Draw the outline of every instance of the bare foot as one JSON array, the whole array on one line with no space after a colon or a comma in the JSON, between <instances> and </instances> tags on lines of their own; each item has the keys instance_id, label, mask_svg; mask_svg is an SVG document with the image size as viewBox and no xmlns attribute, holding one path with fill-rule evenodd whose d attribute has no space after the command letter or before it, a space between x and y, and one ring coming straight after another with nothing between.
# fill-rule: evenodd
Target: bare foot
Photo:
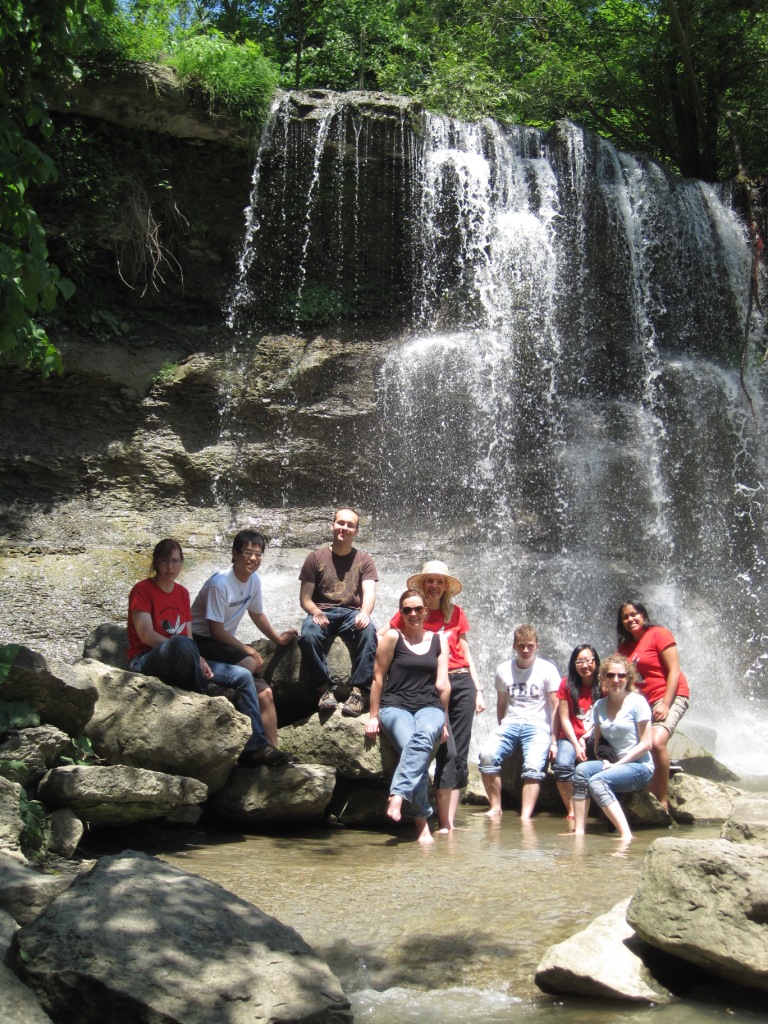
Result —
<instances>
[{"instance_id":1,"label":"bare foot","mask_svg":"<svg viewBox=\"0 0 768 1024\"><path fill-rule=\"evenodd\" d=\"M492 819L495 818L501 818L502 814L502 810L499 808L492 808L485 812L485 816Z\"/></svg>"},{"instance_id":2,"label":"bare foot","mask_svg":"<svg viewBox=\"0 0 768 1024\"><path fill-rule=\"evenodd\" d=\"M443 826L437 829L437 834L445 835L450 834L453 830L453 826Z\"/></svg>"},{"instance_id":3,"label":"bare foot","mask_svg":"<svg viewBox=\"0 0 768 1024\"><path fill-rule=\"evenodd\" d=\"M428 823L426 819L417 819L415 821L416 835L417 841L421 844L430 844L434 843L434 839L429 829Z\"/></svg>"},{"instance_id":4,"label":"bare foot","mask_svg":"<svg viewBox=\"0 0 768 1024\"><path fill-rule=\"evenodd\" d=\"M403 797L396 794L391 794L388 801L387 814L393 821L401 821L401 810L403 801Z\"/></svg>"}]
</instances>

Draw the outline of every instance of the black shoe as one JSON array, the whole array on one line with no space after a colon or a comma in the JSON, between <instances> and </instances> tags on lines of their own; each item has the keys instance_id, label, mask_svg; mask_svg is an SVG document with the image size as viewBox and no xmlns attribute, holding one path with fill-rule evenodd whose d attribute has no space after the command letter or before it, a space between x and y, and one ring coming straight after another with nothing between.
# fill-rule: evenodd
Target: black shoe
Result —
<instances>
[{"instance_id":1,"label":"black shoe","mask_svg":"<svg viewBox=\"0 0 768 1024\"><path fill-rule=\"evenodd\" d=\"M254 750L247 750L242 753L238 760L239 764L246 767L266 766L273 767L287 764L290 760L288 755L269 744L268 744Z\"/></svg>"}]
</instances>

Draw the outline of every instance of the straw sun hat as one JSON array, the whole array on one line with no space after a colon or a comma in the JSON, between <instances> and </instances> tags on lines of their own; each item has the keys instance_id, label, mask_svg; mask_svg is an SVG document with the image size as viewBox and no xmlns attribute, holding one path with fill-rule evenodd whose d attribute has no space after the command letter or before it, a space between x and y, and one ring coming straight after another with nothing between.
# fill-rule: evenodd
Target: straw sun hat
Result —
<instances>
[{"instance_id":1,"label":"straw sun hat","mask_svg":"<svg viewBox=\"0 0 768 1024\"><path fill-rule=\"evenodd\" d=\"M446 577L447 589L450 597L454 597L460 593L462 589L462 585L458 578L449 574L448 568L445 562L437 560L425 562L420 572L410 577L407 581L407 588L412 589L423 590L424 577L430 575Z\"/></svg>"}]
</instances>

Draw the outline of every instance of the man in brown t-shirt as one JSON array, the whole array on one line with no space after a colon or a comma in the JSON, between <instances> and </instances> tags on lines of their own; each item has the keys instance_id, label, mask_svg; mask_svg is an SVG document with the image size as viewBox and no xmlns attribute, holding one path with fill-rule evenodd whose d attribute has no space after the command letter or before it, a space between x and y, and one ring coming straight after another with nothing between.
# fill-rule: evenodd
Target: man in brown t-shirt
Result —
<instances>
[{"instance_id":1,"label":"man in brown t-shirt","mask_svg":"<svg viewBox=\"0 0 768 1024\"><path fill-rule=\"evenodd\" d=\"M312 680L320 693L319 711L332 711L339 707L334 693L335 685L329 675L326 655L329 644L335 636L341 636L350 647L353 661L349 698L342 708L342 714L357 717L364 711L369 697L376 647L376 631L370 617L375 603L375 590L378 574L371 556L353 547L359 526L359 515L352 508L341 508L336 511L332 526L333 540L330 545L318 549L307 556L300 572L300 605L307 615L302 625L299 644Z\"/></svg>"}]
</instances>

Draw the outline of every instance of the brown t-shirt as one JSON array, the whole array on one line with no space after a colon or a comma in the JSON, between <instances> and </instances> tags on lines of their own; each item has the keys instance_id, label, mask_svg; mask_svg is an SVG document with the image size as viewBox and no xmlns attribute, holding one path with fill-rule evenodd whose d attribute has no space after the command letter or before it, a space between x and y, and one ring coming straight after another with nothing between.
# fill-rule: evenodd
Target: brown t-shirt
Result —
<instances>
[{"instance_id":1,"label":"brown t-shirt","mask_svg":"<svg viewBox=\"0 0 768 1024\"><path fill-rule=\"evenodd\" d=\"M366 580L378 581L378 574L374 563L370 555L355 548L347 555L334 555L329 545L307 555L299 575L300 582L312 582L314 586L312 600L321 609L336 607L360 608L362 603L362 583Z\"/></svg>"}]
</instances>

